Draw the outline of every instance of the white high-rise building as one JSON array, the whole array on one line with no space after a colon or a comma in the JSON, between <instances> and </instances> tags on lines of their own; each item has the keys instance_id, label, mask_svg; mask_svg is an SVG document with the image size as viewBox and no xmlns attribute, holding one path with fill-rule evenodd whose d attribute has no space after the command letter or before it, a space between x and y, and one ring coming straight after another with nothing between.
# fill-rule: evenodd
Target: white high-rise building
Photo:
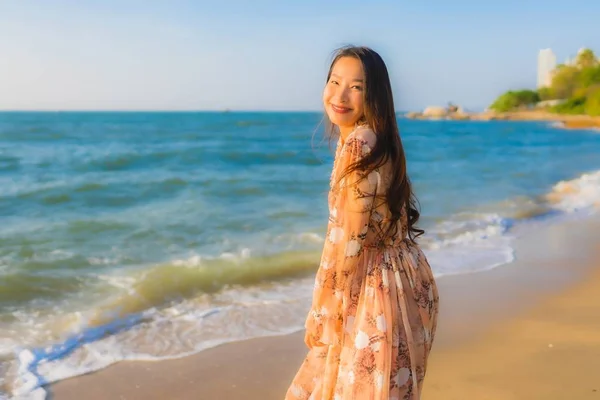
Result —
<instances>
[{"instance_id":1,"label":"white high-rise building","mask_svg":"<svg viewBox=\"0 0 600 400\"><path fill-rule=\"evenodd\" d=\"M552 79L552 74L555 69L557 65L556 56L552 50L549 48L540 50L538 57L538 88L543 87L547 87L551 85Z\"/></svg>"}]
</instances>

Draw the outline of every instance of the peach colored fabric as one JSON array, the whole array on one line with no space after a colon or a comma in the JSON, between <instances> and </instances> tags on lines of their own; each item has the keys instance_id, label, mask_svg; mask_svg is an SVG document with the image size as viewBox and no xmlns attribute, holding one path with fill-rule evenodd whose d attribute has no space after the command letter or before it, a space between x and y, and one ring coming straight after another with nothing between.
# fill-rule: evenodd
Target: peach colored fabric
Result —
<instances>
[{"instance_id":1,"label":"peach colored fabric","mask_svg":"<svg viewBox=\"0 0 600 400\"><path fill-rule=\"evenodd\" d=\"M419 399L436 327L439 299L436 285L427 259L418 246L407 238L407 217L404 209L395 236L386 236L391 215L385 201L385 194L389 186L390 164L385 164L368 175L363 171L356 171L339 180L346 168L369 153L377 140L376 135L367 126L357 127L344 141L338 139L328 201L330 213L327 234L320 264L316 275L312 306L307 318L305 341L309 349L307 356L286 393L285 400L403 400Z\"/></svg>"}]
</instances>

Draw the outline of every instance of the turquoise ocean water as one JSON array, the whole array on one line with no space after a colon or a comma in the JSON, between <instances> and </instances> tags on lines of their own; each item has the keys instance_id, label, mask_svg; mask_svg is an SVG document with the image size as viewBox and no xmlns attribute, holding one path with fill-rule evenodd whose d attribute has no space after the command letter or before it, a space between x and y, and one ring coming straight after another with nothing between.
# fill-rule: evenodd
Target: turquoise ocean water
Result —
<instances>
[{"instance_id":1,"label":"turquoise ocean water","mask_svg":"<svg viewBox=\"0 0 600 400\"><path fill-rule=\"evenodd\" d=\"M0 383L7 398L17 394L44 395L35 389L41 384L96 370L123 359L143 360L181 357L221 343L256 336L288 333L301 328L310 303L312 276L319 258L327 219L326 194L333 153L319 126L319 113L58 113L0 113ZM501 266L513 259L513 228L541 219L566 218L597 210L600 204L600 133L593 131L569 131L538 122L499 122L416 121L398 118L408 158L409 172L422 207L421 227L428 233L420 240L436 275L465 274Z\"/></svg>"}]
</instances>

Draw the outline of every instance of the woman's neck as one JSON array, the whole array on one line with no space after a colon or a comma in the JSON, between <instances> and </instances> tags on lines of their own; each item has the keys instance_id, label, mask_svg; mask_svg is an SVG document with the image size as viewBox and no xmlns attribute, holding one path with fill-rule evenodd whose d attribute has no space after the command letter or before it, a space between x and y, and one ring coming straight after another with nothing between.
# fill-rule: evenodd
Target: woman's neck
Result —
<instances>
[{"instance_id":1,"label":"woman's neck","mask_svg":"<svg viewBox=\"0 0 600 400\"><path fill-rule=\"evenodd\" d=\"M354 126L345 127L339 126L340 138L341 136L342 143L344 143L349 135L357 128Z\"/></svg>"}]
</instances>

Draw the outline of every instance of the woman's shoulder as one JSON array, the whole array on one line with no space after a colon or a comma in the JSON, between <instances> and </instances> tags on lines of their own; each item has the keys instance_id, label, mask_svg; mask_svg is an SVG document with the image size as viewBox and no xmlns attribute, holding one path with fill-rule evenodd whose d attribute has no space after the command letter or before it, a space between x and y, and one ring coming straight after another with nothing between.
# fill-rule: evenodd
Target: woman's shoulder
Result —
<instances>
[{"instance_id":1,"label":"woman's shoulder","mask_svg":"<svg viewBox=\"0 0 600 400\"><path fill-rule=\"evenodd\" d=\"M371 127L367 125L360 125L348 136L347 142L351 142L352 139L357 140L368 145L372 149L377 141L377 137L375 133Z\"/></svg>"}]
</instances>

